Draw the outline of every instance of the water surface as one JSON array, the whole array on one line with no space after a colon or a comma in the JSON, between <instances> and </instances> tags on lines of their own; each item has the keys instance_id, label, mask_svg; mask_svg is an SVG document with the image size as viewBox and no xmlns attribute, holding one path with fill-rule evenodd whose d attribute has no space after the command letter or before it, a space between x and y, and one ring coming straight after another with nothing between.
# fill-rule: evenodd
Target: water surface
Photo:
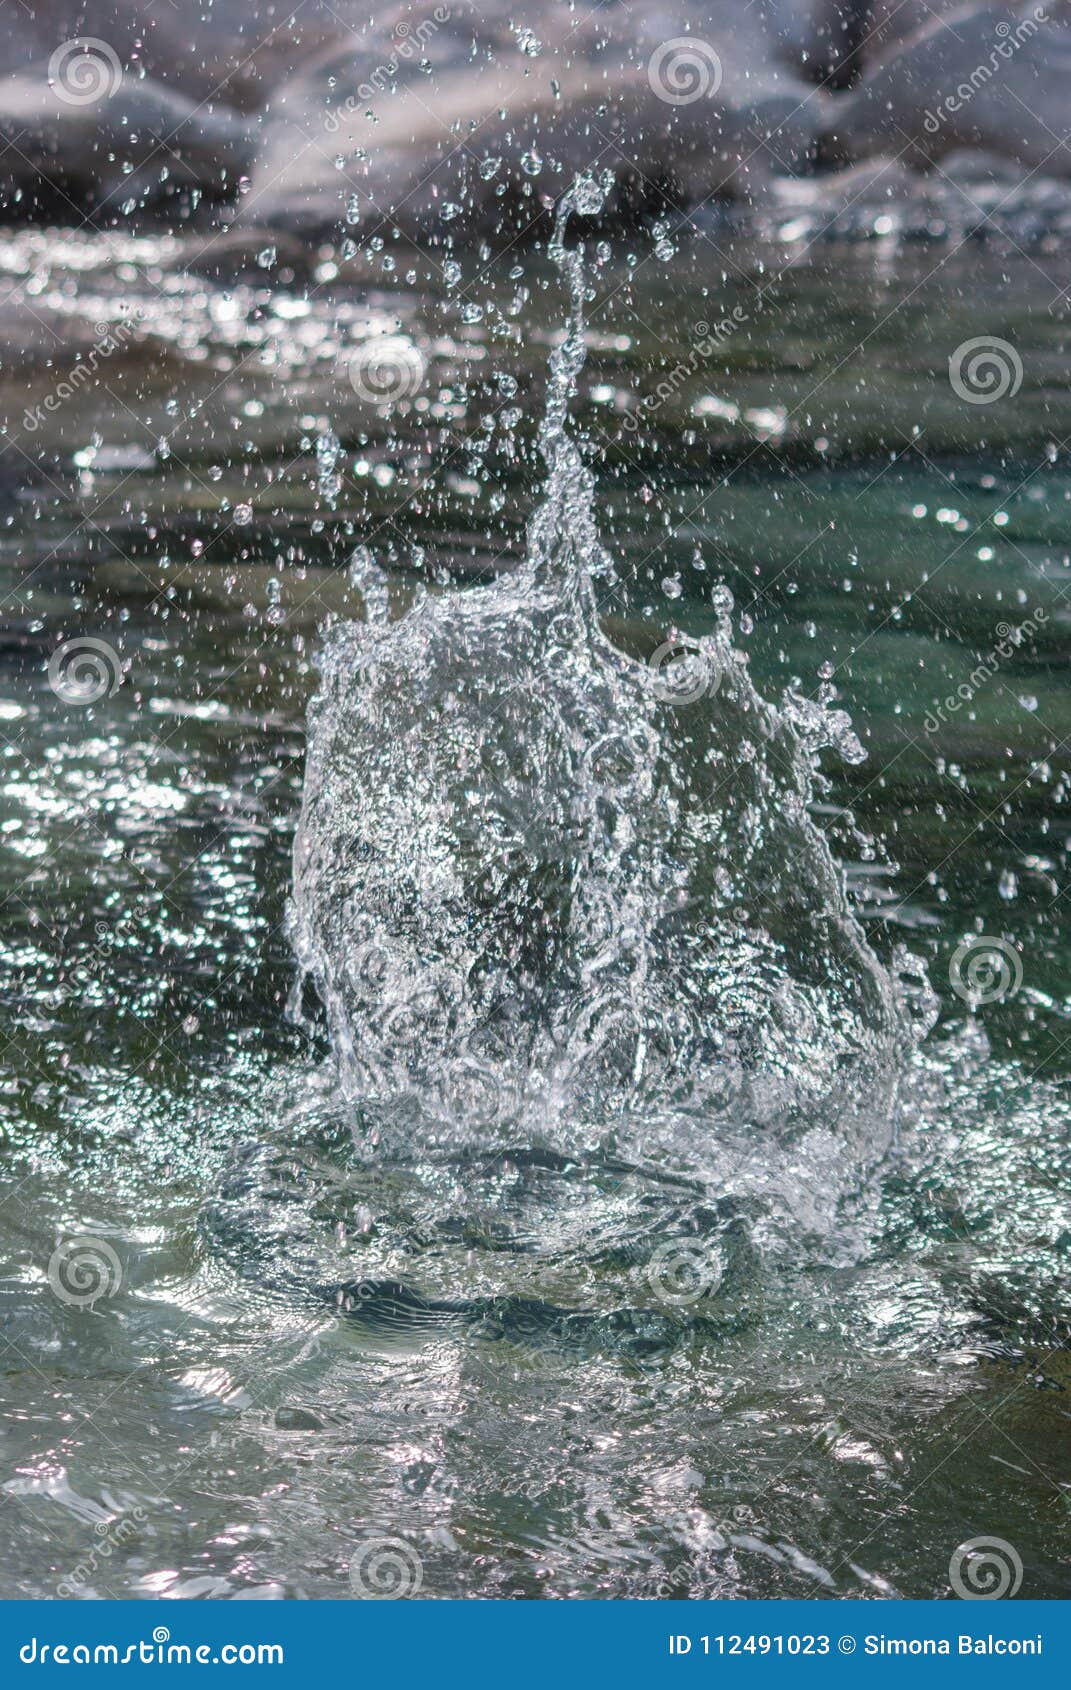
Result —
<instances>
[{"instance_id":1,"label":"water surface","mask_svg":"<svg viewBox=\"0 0 1071 1690\"><path fill-rule=\"evenodd\" d=\"M901 944L925 964L940 1014L926 1041L903 1052L884 1116L868 1101L866 1151L814 1103L804 1143L752 1102L732 1168L723 1124L690 1110L688 1133L501 1113L479 1086L454 1095L436 1130L413 1100L377 1119L339 1079L311 984L302 1025L287 1016L295 965L285 918L316 658L381 590L391 618L425 589L436 606L518 565L546 471L535 437L566 300L546 254L519 254L514 277L469 261L461 277L259 277L229 285L184 270L173 242L6 234L0 263L33 291L35 321L11 304L4 365L2 786L5 1408L2 1416L7 1594L350 1596L350 1570L369 1537L403 1538L419 1555L428 1596L945 1596L957 1544L995 1534L1022 1557L1024 1597L1067 1594L1068 1174L1066 860L1068 552L1065 252L985 244L735 245L730 269L714 232L665 262L637 237L596 262L575 422L610 568L598 581L598 614L614 648L642 660L676 629L696 638L718 633L717 587L732 589L732 640L763 700L834 686L868 756L852 763L825 752L810 814L845 865L853 915L883 971ZM963 405L946 380L953 347L986 329L1013 340L1025 366L1020 392L992 406ZM420 387L388 413L359 399L350 376L354 349L385 327L420 350ZM627 412L764 273L780 276L748 323L631 431ZM87 707L56 695L46 669L58 644L79 636L105 640L120 657L123 685ZM954 954L973 935L1000 939L1021 962L1021 984L974 1012L949 982ZM89 1307L57 1297L47 1271L60 1239L105 1240L122 1281ZM56 386L73 344L138 312L139 331L34 430L19 419ZM720 724L718 693L660 721L672 757ZM671 1302L651 1266L668 1246L707 1274L700 1297ZM981 657L1031 623L985 685L968 685ZM347 566L361 545L388 573ZM928 1018L919 981L904 1010ZM688 1083L715 1072L706 1050Z\"/></svg>"}]
</instances>

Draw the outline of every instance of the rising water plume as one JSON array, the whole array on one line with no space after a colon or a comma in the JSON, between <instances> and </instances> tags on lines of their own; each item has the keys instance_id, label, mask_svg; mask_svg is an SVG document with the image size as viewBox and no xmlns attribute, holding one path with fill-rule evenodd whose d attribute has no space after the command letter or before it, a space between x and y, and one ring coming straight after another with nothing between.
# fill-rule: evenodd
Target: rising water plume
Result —
<instances>
[{"instance_id":1,"label":"rising water plume","mask_svg":"<svg viewBox=\"0 0 1071 1690\"><path fill-rule=\"evenodd\" d=\"M295 843L291 931L298 962L322 999L343 1090L372 1138L420 1135L429 1143L535 1141L570 1153L600 1147L701 1168L739 1186L743 1166L770 1180L769 1133L784 1143L826 1141L825 1162L869 1161L884 1152L893 1128L896 1077L910 1032L896 979L872 951L848 900L842 871L810 812L819 757L826 748L853 762L864 754L827 686L814 703L791 691L776 705L762 700L732 639L732 595L715 587L711 634L678 644L678 660L656 668L619 651L600 627L600 598L615 569L598 533L594 479L569 428L569 407L585 357L583 250L565 246L569 215L597 213L606 186L584 177L560 200L550 252L570 291L567 333L552 357L539 443L547 473L521 565L489 585L420 598L400 621L387 620L385 593L368 593L368 621L335 626L325 637L320 690L312 707L303 806ZM359 564L367 584L378 572L365 554Z\"/></svg>"}]
</instances>

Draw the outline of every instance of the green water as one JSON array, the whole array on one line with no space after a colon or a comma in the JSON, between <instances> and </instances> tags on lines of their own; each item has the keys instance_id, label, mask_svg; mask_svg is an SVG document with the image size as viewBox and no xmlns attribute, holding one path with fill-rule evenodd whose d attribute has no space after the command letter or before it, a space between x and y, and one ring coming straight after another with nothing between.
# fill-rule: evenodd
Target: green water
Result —
<instances>
[{"instance_id":1,"label":"green water","mask_svg":"<svg viewBox=\"0 0 1071 1690\"><path fill-rule=\"evenodd\" d=\"M732 279L708 240L668 263L610 261L597 272L579 425L587 436L618 580L603 595L608 627L635 651L708 624L713 581L732 586L755 679L767 696L831 672L869 755L858 768L831 767L821 809L880 951L901 939L926 963L943 1015L920 1059L900 1137L879 1176L787 1250L729 1229L738 1246L705 1330L624 1343L608 1318L643 1299L641 1239L713 1227L710 1190L669 1166L414 1147L404 1158L358 1152L320 1040L285 1017L293 970L283 923L318 625L361 608L342 566L358 542L392 564L399 607L417 575L459 592L514 558L538 482L531 437L562 301L540 259L521 254L515 279L471 263L457 288L384 277L372 300L422 346L428 373L410 405L387 419L354 397L345 358L370 296L327 275L311 291L276 277L228 290L183 273L170 246L5 235L2 264L64 336L142 306L147 329L30 434L19 421L71 365L10 305L0 386L11 441L1 459L0 866L3 1334L0 1476L6 1594L345 1596L364 1540L399 1535L417 1549L427 1595L946 1595L955 1546L988 1534L1016 1547L1024 1597L1068 1594L1068 963L1069 509L1066 253L875 245L794 254L737 245ZM472 1340L418 1318L341 1319L316 1290L373 1274L436 1299L517 1298L605 1317L598 1341ZM799 257L741 333L697 366L642 432L621 429L628 393L649 392L712 321L789 256ZM1015 344L1025 373L1017 396L973 407L950 391L947 358L963 339L985 332ZM970 1014L948 980L952 954L970 934L1001 937L1021 959L1020 989ZM63 702L46 677L57 644L82 635L108 641L123 662L123 685L89 707ZM122 1282L90 1308L58 1298L47 1273L58 1239L83 1234L109 1242ZM1033 619L1020 644L933 729L926 724L1003 637ZM316 439L331 427L342 454L317 480Z\"/></svg>"}]
</instances>

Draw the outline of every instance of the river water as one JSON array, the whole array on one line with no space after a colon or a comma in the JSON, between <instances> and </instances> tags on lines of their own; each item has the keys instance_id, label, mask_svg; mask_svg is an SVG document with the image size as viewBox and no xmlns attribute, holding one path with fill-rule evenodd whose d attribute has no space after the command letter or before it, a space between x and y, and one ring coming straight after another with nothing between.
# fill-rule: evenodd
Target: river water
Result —
<instances>
[{"instance_id":1,"label":"river water","mask_svg":"<svg viewBox=\"0 0 1071 1690\"><path fill-rule=\"evenodd\" d=\"M688 246L639 235L589 240L585 274L543 250L431 276L382 263L356 285L328 258L299 275L270 251L237 283L189 268L172 238L5 232L1 586L5 611L0 688L4 1393L1 1419L4 1594L347 1597L393 1581L428 1596L945 1596L958 1545L996 1536L1029 1597L1068 1594L1068 951L1066 947L1068 536L1067 255L1060 241L734 239L714 225ZM965 402L948 379L953 350L983 332L1015 347L1022 383L995 403ZM56 651L89 639L108 690L65 675ZM404 390L387 406L365 392L385 336ZM109 329L88 381L69 369Z\"/></svg>"}]
</instances>

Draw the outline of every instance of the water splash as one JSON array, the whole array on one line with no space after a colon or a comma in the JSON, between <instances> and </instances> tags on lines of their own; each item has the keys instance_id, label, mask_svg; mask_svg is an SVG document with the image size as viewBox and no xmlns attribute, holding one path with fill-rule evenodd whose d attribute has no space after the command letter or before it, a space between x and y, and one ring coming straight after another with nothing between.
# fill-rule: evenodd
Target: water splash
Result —
<instances>
[{"instance_id":1,"label":"water splash","mask_svg":"<svg viewBox=\"0 0 1071 1690\"><path fill-rule=\"evenodd\" d=\"M318 494L329 509L334 509L341 485L341 478L337 470L338 462L342 454L341 444L333 429L327 426L317 436L315 450Z\"/></svg>"},{"instance_id":2,"label":"water splash","mask_svg":"<svg viewBox=\"0 0 1071 1690\"><path fill-rule=\"evenodd\" d=\"M671 633L672 661L646 664L616 648L600 627L599 588L615 571L598 533L594 479L569 428L569 407L585 357L583 250L565 245L570 214L597 212L607 185L583 178L561 200L550 251L570 290L568 331L553 355L539 441L547 476L520 567L487 587L424 597L402 618L334 626L324 644L321 687L312 708L303 808L295 842L291 932L299 964L316 982L344 1090L373 1139L396 1132L443 1144L515 1138L573 1151L607 1146L702 1169L725 1189L762 1190L799 1180L768 1148L773 1129L812 1172L811 1189L884 1152L893 1129L896 1078L910 1030L895 978L874 955L850 906L841 870L810 810L819 758L827 748L856 761L863 751L828 687L815 703L791 692L777 706L760 698L732 638L730 593L715 589L712 634L693 642Z\"/></svg>"}]
</instances>

